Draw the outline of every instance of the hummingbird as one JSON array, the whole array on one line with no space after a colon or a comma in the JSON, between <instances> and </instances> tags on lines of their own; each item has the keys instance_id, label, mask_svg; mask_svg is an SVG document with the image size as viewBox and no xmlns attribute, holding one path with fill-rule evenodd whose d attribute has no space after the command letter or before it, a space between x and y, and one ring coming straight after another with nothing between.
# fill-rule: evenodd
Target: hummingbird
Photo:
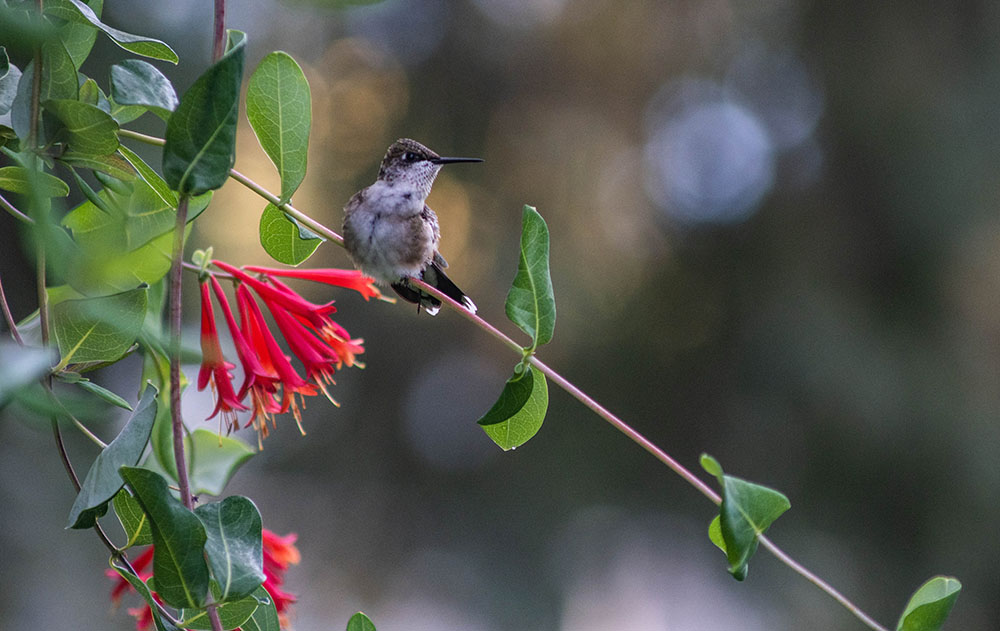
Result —
<instances>
[{"instance_id":1,"label":"hummingbird","mask_svg":"<svg viewBox=\"0 0 1000 631\"><path fill-rule=\"evenodd\" d=\"M443 164L483 161L478 158L443 157L414 140L405 138L395 141L383 157L376 182L353 195L344 208L343 236L346 250L357 267L380 283L388 283L401 298L425 309L428 314L436 315L442 302L411 284L410 279L420 279L461 304L472 313L476 312L476 305L443 271L449 266L438 250L440 235L438 219L435 212L425 203L435 179Z\"/></svg>"}]
</instances>

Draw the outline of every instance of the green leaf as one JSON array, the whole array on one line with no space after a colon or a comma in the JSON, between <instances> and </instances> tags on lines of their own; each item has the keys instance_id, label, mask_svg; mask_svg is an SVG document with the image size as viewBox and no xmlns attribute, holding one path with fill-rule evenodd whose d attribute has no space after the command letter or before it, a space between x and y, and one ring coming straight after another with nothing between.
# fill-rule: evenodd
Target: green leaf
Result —
<instances>
[{"instance_id":1,"label":"green leaf","mask_svg":"<svg viewBox=\"0 0 1000 631\"><path fill-rule=\"evenodd\" d=\"M107 510L107 504L124 485L118 469L123 466L134 466L139 460L148 442L156 413L155 388L147 387L136 408L119 434L98 456L88 472L70 512L67 527L79 529L93 527L96 522L96 509L102 506L101 515Z\"/></svg>"},{"instance_id":2,"label":"green leaf","mask_svg":"<svg viewBox=\"0 0 1000 631\"><path fill-rule=\"evenodd\" d=\"M42 59L42 74L39 87L39 102L55 99L77 99L79 86L77 69L67 51L59 40L48 40L41 45ZM34 62L29 62L26 67L18 83L17 90L11 109L11 126L20 138L25 139L29 136L31 115L32 89L34 78ZM44 126L40 125L40 133L44 130Z\"/></svg>"},{"instance_id":3,"label":"green leaf","mask_svg":"<svg viewBox=\"0 0 1000 631\"><path fill-rule=\"evenodd\" d=\"M146 310L146 287L141 287L114 295L76 300L66 300L52 307L52 325L60 353L62 366L72 363L112 361L120 358L134 343L141 329Z\"/></svg>"},{"instance_id":4,"label":"green leaf","mask_svg":"<svg viewBox=\"0 0 1000 631\"><path fill-rule=\"evenodd\" d=\"M79 84L77 68L68 52L61 42L57 40L52 40L43 44L41 49L43 66L39 102L62 99L74 99L78 97Z\"/></svg>"},{"instance_id":5,"label":"green leaf","mask_svg":"<svg viewBox=\"0 0 1000 631\"><path fill-rule=\"evenodd\" d=\"M151 445L153 458L149 458L143 463L144 467L159 472L172 481L177 482L176 460L174 459L172 428L170 410L169 389L169 381L164 386L159 398L161 402L151 438Z\"/></svg>"},{"instance_id":6,"label":"green leaf","mask_svg":"<svg viewBox=\"0 0 1000 631\"><path fill-rule=\"evenodd\" d=\"M59 28L59 38L63 43L78 70L89 55L97 37L97 29L88 23L70 22ZM97 17L101 16L103 8L103 0L87 0L87 4ZM48 8L48 2L45 7Z\"/></svg>"},{"instance_id":7,"label":"green leaf","mask_svg":"<svg viewBox=\"0 0 1000 631\"><path fill-rule=\"evenodd\" d=\"M132 586L146 602L151 609L153 621L157 631L182 631L168 621L163 619L160 613L159 607L146 583L130 572L126 566L120 564L116 557L112 555L110 564L125 580L129 582Z\"/></svg>"},{"instance_id":8,"label":"green leaf","mask_svg":"<svg viewBox=\"0 0 1000 631\"><path fill-rule=\"evenodd\" d=\"M177 195L170 188L160 175L154 170L139 156L123 145L121 145L118 150L121 155L127 160L141 177L169 208L176 208L178 203Z\"/></svg>"},{"instance_id":9,"label":"green leaf","mask_svg":"<svg viewBox=\"0 0 1000 631\"><path fill-rule=\"evenodd\" d=\"M301 226L277 207L269 202L261 216L259 228L259 235L261 244L266 252L277 261L290 265L298 265L308 259L323 241L319 236L303 237Z\"/></svg>"},{"instance_id":10,"label":"green leaf","mask_svg":"<svg viewBox=\"0 0 1000 631\"><path fill-rule=\"evenodd\" d=\"M209 574L204 555L206 536L205 530L197 516L172 496L164 479L159 475L146 469L131 467L121 467L121 474L136 496L150 520L154 546L153 573L156 578L156 591L167 604L176 607L199 608L204 605L208 592Z\"/></svg>"},{"instance_id":11,"label":"green leaf","mask_svg":"<svg viewBox=\"0 0 1000 631\"><path fill-rule=\"evenodd\" d=\"M723 470L720 463L713 457L704 452L700 458L700 463L703 469L711 475L718 478L718 477L723 475Z\"/></svg>"},{"instance_id":12,"label":"green leaf","mask_svg":"<svg viewBox=\"0 0 1000 631\"><path fill-rule=\"evenodd\" d=\"M133 408L125 399L113 392L93 382L86 379L81 379L75 382L79 387L91 393L112 405L131 411Z\"/></svg>"},{"instance_id":13,"label":"green leaf","mask_svg":"<svg viewBox=\"0 0 1000 631\"><path fill-rule=\"evenodd\" d=\"M81 292L92 294L127 289L141 283L154 284L166 274L170 267L176 210L140 178L133 178L132 182L125 183L126 195L105 189L98 194L114 212L105 212L89 200L68 213L61 223L71 230L79 250L71 260L66 275L67 281ZM212 194L192 198L189 205L188 226L207 207Z\"/></svg>"},{"instance_id":14,"label":"green leaf","mask_svg":"<svg viewBox=\"0 0 1000 631\"><path fill-rule=\"evenodd\" d=\"M157 39L130 34L103 24L94 11L80 0L47 0L45 4L45 12L71 22L92 25L105 33L121 48L142 56L171 62L176 64L178 60L176 53L165 43Z\"/></svg>"},{"instance_id":15,"label":"green leaf","mask_svg":"<svg viewBox=\"0 0 1000 631\"><path fill-rule=\"evenodd\" d=\"M95 105L73 100L47 100L44 104L45 109L55 115L64 125L68 133L67 146L78 155L103 156L114 153L119 146L118 131L118 123L108 114Z\"/></svg>"},{"instance_id":16,"label":"green leaf","mask_svg":"<svg viewBox=\"0 0 1000 631\"><path fill-rule=\"evenodd\" d=\"M717 477L722 488L722 496L717 537L721 538L722 546L713 535L713 525L709 526L709 538L725 552L730 565L729 572L738 580L745 580L748 570L748 562L756 550L759 536L764 533L773 521L790 508L790 501L778 491L725 474L717 460L703 453L700 463L707 472Z\"/></svg>"},{"instance_id":17,"label":"green leaf","mask_svg":"<svg viewBox=\"0 0 1000 631\"><path fill-rule=\"evenodd\" d=\"M535 208L525 205L523 209L522 222L522 229L518 270L506 300L505 308L508 318L533 339L533 347L549 342L553 336L556 313L554 296L549 269L549 233L545 222Z\"/></svg>"},{"instance_id":18,"label":"green leaf","mask_svg":"<svg viewBox=\"0 0 1000 631\"><path fill-rule=\"evenodd\" d=\"M280 623L273 599L262 585L250 596L258 602L258 606L251 617L247 621L240 625L241 631L280 631Z\"/></svg>"},{"instance_id":19,"label":"green leaf","mask_svg":"<svg viewBox=\"0 0 1000 631\"><path fill-rule=\"evenodd\" d=\"M946 620L961 590L961 583L955 577L935 576L924 584L912 595L897 624L896 631L938 631Z\"/></svg>"},{"instance_id":20,"label":"green leaf","mask_svg":"<svg viewBox=\"0 0 1000 631\"><path fill-rule=\"evenodd\" d=\"M69 193L69 186L60 179L50 174L39 171L31 172L26 168L17 166L0 167L0 189L6 190L21 194L33 193L45 197L66 197Z\"/></svg>"},{"instance_id":21,"label":"green leaf","mask_svg":"<svg viewBox=\"0 0 1000 631\"><path fill-rule=\"evenodd\" d=\"M0 79L3 79L8 73L10 71L11 65L9 61L9 57L5 46L0 46Z\"/></svg>"},{"instance_id":22,"label":"green leaf","mask_svg":"<svg viewBox=\"0 0 1000 631\"><path fill-rule=\"evenodd\" d=\"M70 151L59 157L59 161L73 167L84 168L107 174L117 179L127 181L135 178L135 173L127 161L113 154L109 155L96 155L80 154Z\"/></svg>"},{"instance_id":23,"label":"green leaf","mask_svg":"<svg viewBox=\"0 0 1000 631\"><path fill-rule=\"evenodd\" d=\"M113 503L114 510L128 538L123 548L152 544L152 534L149 520L138 501L131 494L127 489L123 488L114 496Z\"/></svg>"},{"instance_id":24,"label":"green leaf","mask_svg":"<svg viewBox=\"0 0 1000 631\"><path fill-rule=\"evenodd\" d=\"M22 75L20 69L16 66L9 64L7 70L0 79L0 115L6 114L11 108L17 93L17 87ZM3 56L6 60L6 53L4 49Z\"/></svg>"},{"instance_id":25,"label":"green leaf","mask_svg":"<svg viewBox=\"0 0 1000 631\"><path fill-rule=\"evenodd\" d=\"M199 428L190 434L190 439L186 438L186 453L189 458L192 493L220 496L229 481L239 468L255 455L254 451L239 439L219 435L208 430Z\"/></svg>"},{"instance_id":26,"label":"green leaf","mask_svg":"<svg viewBox=\"0 0 1000 631\"><path fill-rule=\"evenodd\" d=\"M141 106L152 110L162 117L168 117L178 104L177 95L171 82L154 66L142 60L129 59L112 66L110 80L112 100L117 104Z\"/></svg>"},{"instance_id":27,"label":"green leaf","mask_svg":"<svg viewBox=\"0 0 1000 631\"><path fill-rule=\"evenodd\" d=\"M721 526L721 517L717 514L710 523L708 530L708 534L710 541L720 549L724 553L726 553L726 548L725 541L722 535Z\"/></svg>"},{"instance_id":28,"label":"green leaf","mask_svg":"<svg viewBox=\"0 0 1000 631\"><path fill-rule=\"evenodd\" d=\"M266 56L260 63L249 80L246 98L247 117L263 149L277 168L281 179L280 203L287 203L304 178L306 171L309 135L311 123L311 97L309 85L302 70L292 57L280 50Z\"/></svg>"},{"instance_id":29,"label":"green leaf","mask_svg":"<svg viewBox=\"0 0 1000 631\"><path fill-rule=\"evenodd\" d=\"M372 622L363 612L356 612L349 620L345 631L376 631L375 625Z\"/></svg>"},{"instance_id":30,"label":"green leaf","mask_svg":"<svg viewBox=\"0 0 1000 631\"><path fill-rule=\"evenodd\" d=\"M101 91L96 82L92 78L88 78L79 86L79 101L85 103L99 107ZM80 78L84 77L81 73Z\"/></svg>"},{"instance_id":31,"label":"green leaf","mask_svg":"<svg viewBox=\"0 0 1000 631\"><path fill-rule=\"evenodd\" d=\"M0 341L0 355L3 359L0 363L0 410L4 407L9 400L25 387L36 384L37 380L49 372L53 362L53 352L48 349L23 346L10 341Z\"/></svg>"},{"instance_id":32,"label":"green leaf","mask_svg":"<svg viewBox=\"0 0 1000 631\"><path fill-rule=\"evenodd\" d=\"M205 548L212 574L219 586L218 601L238 600L248 596L258 588L266 578L263 571L261 517L254 503L243 496L230 496L221 501L202 505L196 508L195 514L202 522L208 537Z\"/></svg>"},{"instance_id":33,"label":"green leaf","mask_svg":"<svg viewBox=\"0 0 1000 631\"><path fill-rule=\"evenodd\" d=\"M181 99L180 104L167 122L163 160L164 177L169 186L180 193L194 195L218 188L224 184L235 161L235 145L239 99L245 52L245 36L242 32L229 30L229 51L197 79Z\"/></svg>"},{"instance_id":34,"label":"green leaf","mask_svg":"<svg viewBox=\"0 0 1000 631\"><path fill-rule=\"evenodd\" d=\"M543 373L526 366L520 374L515 373L506 383L500 397L494 405L478 422L489 437L505 451L513 449L523 444L536 434L542 424L547 409L548 399L547 385Z\"/></svg>"},{"instance_id":35,"label":"green leaf","mask_svg":"<svg viewBox=\"0 0 1000 631\"><path fill-rule=\"evenodd\" d=\"M234 629L241 626L253 615L260 605L257 599L252 594L241 599L223 603L216 608L223 630ZM206 611L193 612L189 610L181 610L180 615L183 629L211 631L212 627Z\"/></svg>"}]
</instances>

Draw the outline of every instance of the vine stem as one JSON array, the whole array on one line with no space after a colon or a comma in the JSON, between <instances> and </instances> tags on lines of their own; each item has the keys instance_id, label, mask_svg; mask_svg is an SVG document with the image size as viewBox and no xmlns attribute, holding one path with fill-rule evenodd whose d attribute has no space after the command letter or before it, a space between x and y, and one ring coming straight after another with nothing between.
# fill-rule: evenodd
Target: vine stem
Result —
<instances>
[{"instance_id":1,"label":"vine stem","mask_svg":"<svg viewBox=\"0 0 1000 631\"><path fill-rule=\"evenodd\" d=\"M173 243L171 267L169 274L169 288L170 374L171 418L174 451L178 480L178 485L182 502L189 510L193 507L184 452L184 427L181 413L180 370L181 329L182 317L182 281L184 238L190 196L184 194L179 197Z\"/></svg>"},{"instance_id":2,"label":"vine stem","mask_svg":"<svg viewBox=\"0 0 1000 631\"><path fill-rule=\"evenodd\" d=\"M2 208L15 218L27 224L33 224L35 223L34 219L20 211L1 195L0 196L0 208Z\"/></svg>"},{"instance_id":3,"label":"vine stem","mask_svg":"<svg viewBox=\"0 0 1000 631\"><path fill-rule=\"evenodd\" d=\"M22 346L24 345L24 341L19 332L11 311L3 288L2 277L0 277L0 309L2 309L3 315L12 337L18 345Z\"/></svg>"},{"instance_id":4,"label":"vine stem","mask_svg":"<svg viewBox=\"0 0 1000 631\"><path fill-rule=\"evenodd\" d=\"M882 626L870 617L856 605L829 584L800 564L791 557L769 539L762 534L757 536L760 544L783 563L812 583L837 601L866 625L875 631L889 631L886 627Z\"/></svg>"},{"instance_id":5,"label":"vine stem","mask_svg":"<svg viewBox=\"0 0 1000 631\"><path fill-rule=\"evenodd\" d=\"M212 58L213 63L217 62L224 56L226 39L225 34L225 14L226 4L225 0L215 0L214 7L213 53ZM223 631L216 605L210 604L205 608L213 631ZM175 257L174 264L183 263L183 257ZM183 224L179 224L179 230L183 239ZM180 276L180 269L178 264L178 276ZM176 444L176 433L175 435L175 446Z\"/></svg>"},{"instance_id":6,"label":"vine stem","mask_svg":"<svg viewBox=\"0 0 1000 631\"><path fill-rule=\"evenodd\" d=\"M224 55L226 42L225 33L225 0L215 0L214 5L214 20L213 49L212 62L217 62Z\"/></svg>"},{"instance_id":7,"label":"vine stem","mask_svg":"<svg viewBox=\"0 0 1000 631\"><path fill-rule=\"evenodd\" d=\"M45 241L39 237L36 242L38 255L36 287L38 294L41 342L43 346L49 346L48 309L48 297L45 278ZM37 144L40 109L40 95L42 68L42 57L40 48L35 47L29 118L28 146L34 148ZM50 422L61 461L76 491L79 492L81 485L68 454L57 419L53 417ZM93 529L100 540L112 554L113 558L119 559L131 574L138 578L138 574L130 563L125 553L117 548L107 535L100 524L96 520ZM15 340L20 344L24 343L18 332L0 284L0 303ZM5 199L0 198L2 207L13 215L30 224L36 223L34 219L21 213ZM52 393L52 377L50 373L41 382L48 392ZM36 0L36 7L40 17L44 9L44 0ZM158 604L162 614L171 622L176 624L176 620Z\"/></svg>"},{"instance_id":8,"label":"vine stem","mask_svg":"<svg viewBox=\"0 0 1000 631\"><path fill-rule=\"evenodd\" d=\"M636 430L596 401L538 358L532 353L528 359L529 363L585 406L628 437L687 482L716 505L721 504L722 499L719 494L694 474ZM788 567L816 586L843 606L867 626L875 631L888 631L837 590L796 561L762 534L757 536L761 545ZM334 231L314 220L289 204L281 204L278 197L238 171L231 169L230 176L307 227L313 232L338 245L343 246L343 238ZM412 283L450 306L459 314L521 356L524 350L518 343L481 317L470 312L457 302L421 280L411 279ZM161 145L165 142L161 139L125 129L119 131L122 136L150 144Z\"/></svg>"}]
</instances>

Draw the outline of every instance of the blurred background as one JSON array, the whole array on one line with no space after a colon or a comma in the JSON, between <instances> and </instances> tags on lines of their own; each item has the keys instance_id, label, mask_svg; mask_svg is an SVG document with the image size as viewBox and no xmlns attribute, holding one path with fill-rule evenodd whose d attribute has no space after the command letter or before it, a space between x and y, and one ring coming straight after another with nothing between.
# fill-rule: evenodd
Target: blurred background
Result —
<instances>
[{"instance_id":1,"label":"blurred background","mask_svg":"<svg viewBox=\"0 0 1000 631\"><path fill-rule=\"evenodd\" d=\"M349 195L373 181L385 147L401 135L417 139L444 155L482 156L486 164L447 167L428 202L439 214L452 277L478 303L481 315L513 334L502 305L516 266L522 204L534 204L548 221L558 316L555 339L539 356L690 468L708 451L731 473L784 491L793 506L770 531L774 541L889 627L913 591L935 573L955 575L965 584L946 629L991 629L1000 613L999 542L989 525L1000 519L1000 213L1000 134L1000 5L987 1L890 3L797 1L397 0L340 10L306 1L230 1L228 26L248 32L247 76L268 51L285 49L304 67L314 95L309 172L294 205L337 230ZM705 534L714 507L670 471L551 384L550 411L538 436L515 452L501 453L474 423L496 398L517 357L454 314L418 316L410 309L296 284L314 300L337 299L337 320L366 343L365 370L345 369L332 393L342 407L311 399L301 436L287 417L229 487L254 498L270 530L298 533L303 559L288 575L287 589L300 597L291 621L301 631L342 628L351 612L365 610L381 631L552 629L573 631L862 629L850 613L764 552L754 557L746 583L736 583ZM132 618L110 609L106 551L91 533L61 530L74 495L44 425L8 417L0 421L0 545L5 587L0 592L0 628L131 629ZM166 40L182 57L177 67L158 64L182 92L205 69L210 54L211 2L107 1L103 19L116 27ZM230 181L199 221L188 251L213 245L216 256L236 264L267 263L256 236L263 200ZM0 266L16 318L36 309L26 253L9 220L0 236ZM236 168L276 191L278 179L243 118ZM102 37L84 70L107 88L106 66L125 54ZM137 362L100 374L100 383L134 397ZM187 391L184 414L194 427L210 408L210 395ZM307 265L350 267L340 248L326 244ZM84 471L95 451L78 433L68 433L71 453ZM188 279L187 327L196 341L196 285ZM128 127L162 136L162 123L148 115ZM130 144L155 164L159 152ZM97 433L113 437L117 416Z\"/></svg>"}]
</instances>

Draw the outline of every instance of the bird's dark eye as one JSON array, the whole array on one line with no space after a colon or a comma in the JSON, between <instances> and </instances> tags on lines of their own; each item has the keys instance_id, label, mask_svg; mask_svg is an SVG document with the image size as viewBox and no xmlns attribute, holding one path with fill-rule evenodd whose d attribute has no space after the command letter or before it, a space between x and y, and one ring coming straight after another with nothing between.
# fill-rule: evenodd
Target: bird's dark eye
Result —
<instances>
[{"instance_id":1,"label":"bird's dark eye","mask_svg":"<svg viewBox=\"0 0 1000 631\"><path fill-rule=\"evenodd\" d=\"M418 161L419 157L416 153L412 152L406 152L403 156L404 161L413 162Z\"/></svg>"}]
</instances>

